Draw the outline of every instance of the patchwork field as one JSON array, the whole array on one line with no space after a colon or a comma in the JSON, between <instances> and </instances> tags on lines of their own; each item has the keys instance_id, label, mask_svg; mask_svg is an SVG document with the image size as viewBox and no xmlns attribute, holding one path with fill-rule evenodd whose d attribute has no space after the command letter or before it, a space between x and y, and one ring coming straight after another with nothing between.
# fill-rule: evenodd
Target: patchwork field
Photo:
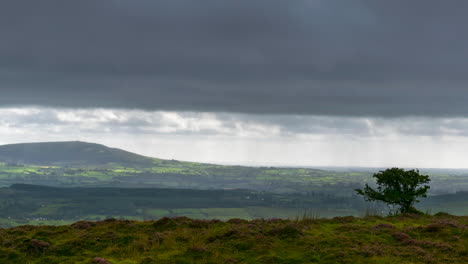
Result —
<instances>
[{"instance_id":1,"label":"patchwork field","mask_svg":"<svg viewBox=\"0 0 468 264\"><path fill-rule=\"evenodd\" d=\"M296 168L284 168L225 166L185 162L159 160L155 159L152 167L130 167L112 163L100 166L80 166L74 167L29 165L0 163L0 186L6 187L16 183L21 183L56 186L77 187L115 187L138 188L144 187L167 188L212 189L246 189L281 193L302 192L314 192L329 193L335 195L348 196L354 193L354 189L360 187L367 182L371 182L372 170L352 171L337 171ZM468 190L468 173L451 171L429 171L432 180L430 193L437 194L453 193L457 191Z\"/></svg>"}]
</instances>

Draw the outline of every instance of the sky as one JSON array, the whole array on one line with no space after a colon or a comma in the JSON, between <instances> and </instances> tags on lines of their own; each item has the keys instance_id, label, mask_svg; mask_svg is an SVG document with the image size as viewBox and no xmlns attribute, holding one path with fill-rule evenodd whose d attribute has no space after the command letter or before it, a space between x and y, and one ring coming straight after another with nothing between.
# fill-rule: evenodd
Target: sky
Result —
<instances>
[{"instance_id":1,"label":"sky","mask_svg":"<svg viewBox=\"0 0 468 264\"><path fill-rule=\"evenodd\" d=\"M78 140L100 143L155 157L227 164L290 166L330 166L468 168L468 27L468 2L464 0L297 0L293 1L273 0L98 0L1 0L0 8L0 144L25 142Z\"/></svg>"}]
</instances>

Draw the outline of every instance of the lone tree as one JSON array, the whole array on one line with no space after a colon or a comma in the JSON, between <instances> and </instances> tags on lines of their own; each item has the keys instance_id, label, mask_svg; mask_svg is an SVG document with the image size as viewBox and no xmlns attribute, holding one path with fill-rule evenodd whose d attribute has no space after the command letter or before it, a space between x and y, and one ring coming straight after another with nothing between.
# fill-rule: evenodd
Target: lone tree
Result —
<instances>
[{"instance_id":1,"label":"lone tree","mask_svg":"<svg viewBox=\"0 0 468 264\"><path fill-rule=\"evenodd\" d=\"M390 168L372 175L376 180L378 186L376 191L367 184L364 189L356 189L357 194L362 195L368 201L381 201L387 204L391 209L393 205L399 207L397 212L404 213L413 213L418 212L412 205L420 201L416 198L423 197L427 197L427 190L431 187L427 185L430 181L429 176L420 174L418 170L406 170L398 168Z\"/></svg>"}]
</instances>

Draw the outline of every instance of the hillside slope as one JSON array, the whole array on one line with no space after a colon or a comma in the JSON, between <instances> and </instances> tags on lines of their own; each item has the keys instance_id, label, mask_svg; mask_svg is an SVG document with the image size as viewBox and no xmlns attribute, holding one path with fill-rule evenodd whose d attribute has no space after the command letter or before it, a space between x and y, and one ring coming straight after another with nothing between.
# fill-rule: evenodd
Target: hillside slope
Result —
<instances>
[{"instance_id":1,"label":"hillside slope","mask_svg":"<svg viewBox=\"0 0 468 264\"><path fill-rule=\"evenodd\" d=\"M72 142L54 142L32 143L12 144L0 146L0 162L39 165L60 165L64 166L83 165L100 165L110 163L114 163L130 165L136 165L151 164L152 159L144 156L139 155L119 149L111 148L98 144L76 141Z\"/></svg>"},{"instance_id":2,"label":"hillside slope","mask_svg":"<svg viewBox=\"0 0 468 264\"><path fill-rule=\"evenodd\" d=\"M145 264L168 263L267 263L271 264L328 263L359 263L378 264L401 263L468 263L468 217L456 217L444 214L437 216L422 216L410 215L395 217L373 217L361 218L345 217L330 219L307 219L295 221L273 219L249 221L234 219L224 222L217 220L194 220L182 217L178 218L163 218L157 221L140 222L108 219L100 222L78 222L70 226L25 226L8 229L0 229L0 263L82 263Z\"/></svg>"}]
</instances>

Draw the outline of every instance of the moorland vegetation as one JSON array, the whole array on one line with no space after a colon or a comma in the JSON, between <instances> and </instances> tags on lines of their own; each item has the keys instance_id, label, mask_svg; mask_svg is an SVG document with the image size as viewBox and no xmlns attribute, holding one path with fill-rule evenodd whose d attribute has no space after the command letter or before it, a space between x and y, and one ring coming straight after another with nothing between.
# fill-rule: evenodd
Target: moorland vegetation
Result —
<instances>
[{"instance_id":1,"label":"moorland vegetation","mask_svg":"<svg viewBox=\"0 0 468 264\"><path fill-rule=\"evenodd\" d=\"M96 222L81 221L67 226L23 226L0 230L0 263L61 264L61 263L106 264L206 263L268 263L272 264L333 263L370 263L374 264L409 263L468 263L468 217L459 217L441 213L434 216L414 214L387 217L369 216L364 218L346 217L338 217L331 219L302 218L294 220L274 219L266 220L262 219L252 220L232 219L228 221L210 220L196 220L183 217L173 218L163 218L156 221L137 221L109 219Z\"/></svg>"}]
</instances>

